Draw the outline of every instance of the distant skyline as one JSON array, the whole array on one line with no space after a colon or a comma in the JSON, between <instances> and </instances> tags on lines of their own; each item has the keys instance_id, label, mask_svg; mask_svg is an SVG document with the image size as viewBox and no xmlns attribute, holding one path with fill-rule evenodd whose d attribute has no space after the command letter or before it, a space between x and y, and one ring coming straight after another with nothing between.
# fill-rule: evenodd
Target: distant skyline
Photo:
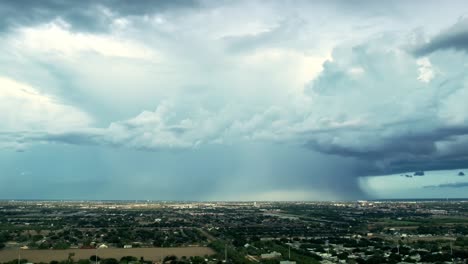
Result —
<instances>
[{"instance_id":1,"label":"distant skyline","mask_svg":"<svg viewBox=\"0 0 468 264\"><path fill-rule=\"evenodd\" d=\"M284 201L422 198L468 198L468 89L468 3L464 1L285 1L125 1L121 0L83 1L27 1L7 0L0 3L0 199L157 200L280 200ZM413 175L418 171L424 172L423 176Z\"/></svg>"}]
</instances>

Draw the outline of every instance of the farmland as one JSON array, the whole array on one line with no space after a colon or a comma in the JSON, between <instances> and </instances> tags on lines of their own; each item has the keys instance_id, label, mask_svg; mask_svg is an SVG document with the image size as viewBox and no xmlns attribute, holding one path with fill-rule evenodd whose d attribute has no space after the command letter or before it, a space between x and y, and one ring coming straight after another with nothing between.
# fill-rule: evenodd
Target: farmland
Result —
<instances>
[{"instance_id":1,"label":"farmland","mask_svg":"<svg viewBox=\"0 0 468 264\"><path fill-rule=\"evenodd\" d=\"M181 259L184 256L202 256L215 254L213 250L207 247L176 247L174 248L132 248L128 249L116 248L98 249L100 250L88 249L49 250L28 250L8 249L0 251L0 262L7 262L18 258L18 253L20 253L22 259L26 259L31 262L38 263L43 262L48 263L55 260L65 260L69 257L70 253L73 253L73 260L87 259L96 254L101 258L111 258L120 259L126 256L134 256L140 259L156 261L163 259L166 256L176 256Z\"/></svg>"}]
</instances>

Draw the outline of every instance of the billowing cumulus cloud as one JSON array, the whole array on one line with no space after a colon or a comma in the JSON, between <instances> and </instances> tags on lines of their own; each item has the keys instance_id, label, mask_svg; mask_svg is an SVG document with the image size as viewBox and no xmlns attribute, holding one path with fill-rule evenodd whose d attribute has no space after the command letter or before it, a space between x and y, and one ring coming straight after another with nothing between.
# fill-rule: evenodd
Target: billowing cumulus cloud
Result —
<instances>
[{"instance_id":1,"label":"billowing cumulus cloud","mask_svg":"<svg viewBox=\"0 0 468 264\"><path fill-rule=\"evenodd\" d=\"M427 168L440 169L456 166L463 167L467 160L466 154L462 154L456 145L464 149L468 130L467 121L467 106L463 101L468 92L467 81L462 72L466 71L466 65L460 64L456 72L451 69L451 61L438 56L425 58L438 71L428 80L421 77L420 64L418 60L396 45L387 45L389 36L380 40L352 47L338 48L333 55L333 61L325 63L323 73L309 86L309 93L316 102L315 117L340 122L359 120L354 127L311 135L307 146L328 153L347 156L353 156L375 161L384 173L415 170ZM392 35L391 39L398 38Z\"/></svg>"},{"instance_id":2,"label":"billowing cumulus cloud","mask_svg":"<svg viewBox=\"0 0 468 264\"><path fill-rule=\"evenodd\" d=\"M8 175L3 182L18 174L26 180L48 179L57 186L65 186L67 182L92 181L109 197L131 185L134 191L144 190L145 198L152 197L152 186L165 197L178 198L167 189L181 188L183 199L257 199L333 199L366 197L357 183L361 176L461 168L468 168L468 103L467 54L464 46L465 20L453 21L439 12L423 27L428 15L441 8L437 2L422 5L418 2L378 5L357 8L343 1L299 2L294 6L281 1L267 3L254 1L225 2L195 1L141 2L133 4L122 1L81 1L75 3L4 1L0 4L0 72L0 141L2 164ZM459 16L468 8L461 0L443 8L445 12ZM50 153L64 164L55 170L43 165L46 161L38 157ZM181 186L188 181L200 189L194 190ZM127 175L134 175L135 183L125 185ZM9 154L12 148L21 152ZM89 162L89 167L76 165ZM422 15L414 17L415 9Z\"/></svg>"}]
</instances>

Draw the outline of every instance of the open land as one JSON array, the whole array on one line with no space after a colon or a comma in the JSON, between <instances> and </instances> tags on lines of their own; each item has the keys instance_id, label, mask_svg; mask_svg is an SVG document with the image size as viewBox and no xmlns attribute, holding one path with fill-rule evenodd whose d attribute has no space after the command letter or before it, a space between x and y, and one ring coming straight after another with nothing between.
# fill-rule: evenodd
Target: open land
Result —
<instances>
[{"instance_id":1,"label":"open land","mask_svg":"<svg viewBox=\"0 0 468 264\"><path fill-rule=\"evenodd\" d=\"M180 258L184 256L202 256L200 257L211 255L215 253L213 250L207 247L181 247L179 248L132 248L128 249L116 248L98 249L97 254L100 258L111 258L120 259L126 256L134 256L140 259L151 260L155 261L163 259L165 256L172 255ZM87 259L96 254L96 250L90 249L77 249L57 250L49 249L47 250L21 250L20 255L29 261L36 263L43 262L48 263L55 260L63 260L68 258L70 253L73 253L73 258L77 260L82 259ZM14 249L8 249L6 250L0 251L0 262L7 262L18 258L18 250Z\"/></svg>"}]
</instances>

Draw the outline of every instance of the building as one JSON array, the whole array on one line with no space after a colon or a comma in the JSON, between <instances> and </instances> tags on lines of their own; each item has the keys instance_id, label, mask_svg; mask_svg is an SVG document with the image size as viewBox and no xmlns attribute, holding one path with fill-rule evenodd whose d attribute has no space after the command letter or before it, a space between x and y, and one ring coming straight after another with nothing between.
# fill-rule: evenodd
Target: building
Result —
<instances>
[{"instance_id":1,"label":"building","mask_svg":"<svg viewBox=\"0 0 468 264\"><path fill-rule=\"evenodd\" d=\"M264 259L269 259L278 258L282 256L282 254L278 252L274 251L270 253L261 254L261 258Z\"/></svg>"}]
</instances>

